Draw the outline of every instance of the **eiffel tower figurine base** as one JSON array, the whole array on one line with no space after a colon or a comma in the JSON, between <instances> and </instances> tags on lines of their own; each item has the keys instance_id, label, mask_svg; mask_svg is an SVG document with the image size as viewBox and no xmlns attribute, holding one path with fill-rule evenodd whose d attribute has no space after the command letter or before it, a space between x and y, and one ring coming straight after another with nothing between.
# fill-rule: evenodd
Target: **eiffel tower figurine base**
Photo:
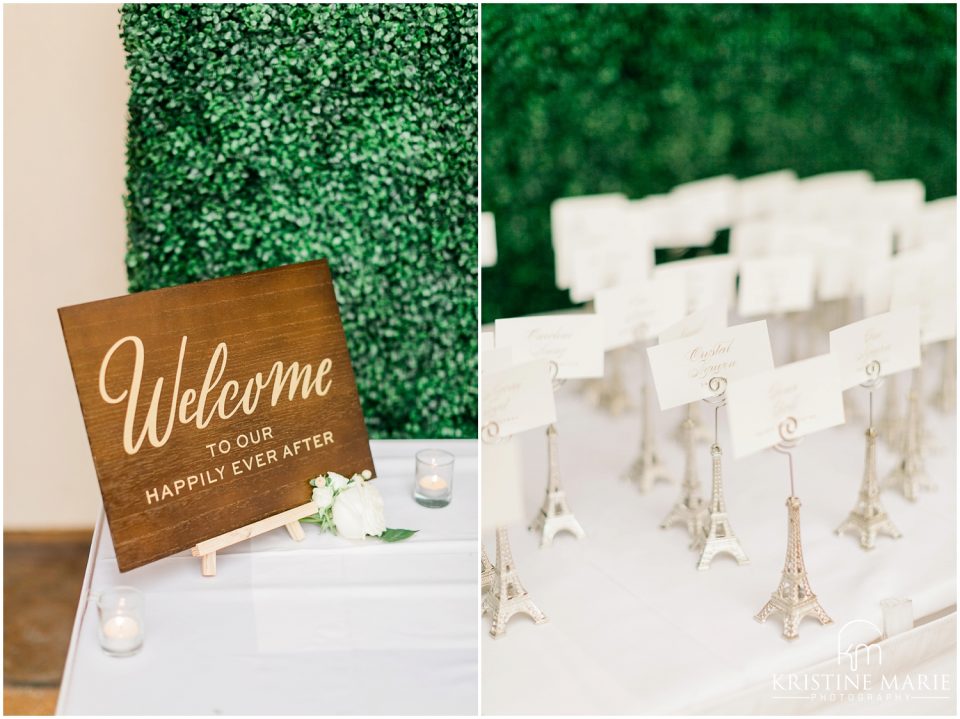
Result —
<instances>
[{"instance_id":1,"label":"eiffel tower figurine base","mask_svg":"<svg viewBox=\"0 0 960 719\"><path fill-rule=\"evenodd\" d=\"M866 449L865 470L856 506L850 513L848 517L835 531L838 536L850 530L859 535L860 546L866 550L874 548L876 538L878 534L884 534L896 539L902 536L889 518L880 501L876 470L876 454L877 432L871 427L866 430Z\"/></svg>"},{"instance_id":2,"label":"eiffel tower figurine base","mask_svg":"<svg viewBox=\"0 0 960 719\"><path fill-rule=\"evenodd\" d=\"M917 501L921 490L932 491L936 489L936 485L930 480L921 462L909 459L904 459L898 465L887 477L883 487L900 491L906 499L912 502Z\"/></svg>"},{"instance_id":3,"label":"eiffel tower figurine base","mask_svg":"<svg viewBox=\"0 0 960 719\"><path fill-rule=\"evenodd\" d=\"M852 510L848 517L835 531L836 535L840 535L851 530L859 535L860 546L865 550L874 549L876 536L882 534L898 540L902 535L881 507L876 513L864 514L858 509Z\"/></svg>"},{"instance_id":4,"label":"eiffel tower figurine base","mask_svg":"<svg viewBox=\"0 0 960 719\"><path fill-rule=\"evenodd\" d=\"M730 526L726 511L722 488L721 462L722 450L715 443L711 448L713 468L713 486L708 518L702 542L700 543L701 551L697 566L698 571L707 571L714 557L723 552L732 555L739 565L749 564L749 559L745 553L737 537Z\"/></svg>"},{"instance_id":5,"label":"eiffel tower figurine base","mask_svg":"<svg viewBox=\"0 0 960 719\"><path fill-rule=\"evenodd\" d=\"M683 441L685 448L685 468L680 497L674 505L670 512L660 525L660 529L666 529L676 524L685 526L691 541L690 549L700 550L706 531L705 524L709 511L707 504L700 495L700 484L697 471L696 454L695 420L689 415L682 423Z\"/></svg>"},{"instance_id":6,"label":"eiffel tower figurine base","mask_svg":"<svg viewBox=\"0 0 960 719\"><path fill-rule=\"evenodd\" d=\"M543 624L549 620L529 596L518 576L513 560L506 529L501 527L497 529L497 541L495 574L490 590L483 596L482 613L492 617L490 635L497 639L505 633L507 624L512 617L518 614L528 614L536 624Z\"/></svg>"},{"instance_id":7,"label":"eiffel tower figurine base","mask_svg":"<svg viewBox=\"0 0 960 719\"><path fill-rule=\"evenodd\" d=\"M691 540L690 549L701 550L706 537L706 522L708 515L708 508L704 499L700 497L692 497L686 500L679 500L673 507L670 512L660 525L660 529L666 529L678 524L685 526Z\"/></svg>"},{"instance_id":8,"label":"eiffel tower figurine base","mask_svg":"<svg viewBox=\"0 0 960 719\"><path fill-rule=\"evenodd\" d=\"M565 491L561 490L548 491L543 506L529 526L529 530L540 534L540 548L551 546L554 537L561 531L568 531L578 539L585 538L585 532L573 514L566 507Z\"/></svg>"},{"instance_id":9,"label":"eiffel tower figurine base","mask_svg":"<svg viewBox=\"0 0 960 719\"><path fill-rule=\"evenodd\" d=\"M763 623L771 614L778 613L783 616L783 639L794 640L799 636L798 627L804 617L813 616L823 625L832 623L832 619L828 616L810 587L802 554L799 513L800 501L797 497L792 496L787 499L788 517L788 539L785 563L778 588L772 595L770 599L754 617L756 621Z\"/></svg>"},{"instance_id":10,"label":"eiffel tower figurine base","mask_svg":"<svg viewBox=\"0 0 960 719\"><path fill-rule=\"evenodd\" d=\"M745 565L751 562L742 548L738 538L732 534L726 513L711 513L705 531L702 541L693 546L701 546L701 554L698 561L697 568L701 572L709 569L711 562L718 554L725 553L732 555L739 565Z\"/></svg>"},{"instance_id":11,"label":"eiffel tower figurine base","mask_svg":"<svg viewBox=\"0 0 960 719\"><path fill-rule=\"evenodd\" d=\"M800 601L794 601L780 596L775 592L771 598L754 618L762 624L771 614L780 613L783 617L783 639L792 640L799 638L798 626L805 616L812 616L819 620L822 625L832 624L832 619L826 614L815 595L811 595Z\"/></svg>"}]
</instances>

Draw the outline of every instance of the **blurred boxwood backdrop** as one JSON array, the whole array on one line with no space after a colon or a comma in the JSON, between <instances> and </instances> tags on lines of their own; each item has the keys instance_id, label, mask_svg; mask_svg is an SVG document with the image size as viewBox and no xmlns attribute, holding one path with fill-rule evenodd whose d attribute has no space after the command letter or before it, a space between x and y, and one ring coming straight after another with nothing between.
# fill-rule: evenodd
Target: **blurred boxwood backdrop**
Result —
<instances>
[{"instance_id":1,"label":"blurred boxwood backdrop","mask_svg":"<svg viewBox=\"0 0 960 719\"><path fill-rule=\"evenodd\" d=\"M122 10L121 27L130 78L127 197L129 241L127 260L130 291L139 291L325 257L330 261L368 428L377 437L476 437L477 300L476 239L477 179L477 10L475 5L210 5L125 5Z\"/></svg>"},{"instance_id":2,"label":"blurred boxwood backdrop","mask_svg":"<svg viewBox=\"0 0 960 719\"><path fill-rule=\"evenodd\" d=\"M914 176L926 183L928 199L956 194L956 5L484 5L482 15L482 206L496 215L500 263L483 271L483 321L569 306L566 293L555 290L548 207L558 197L616 191L635 197L667 190L679 183L729 172L741 177L788 167L802 176L837 170L868 169L880 180Z\"/></svg>"}]
</instances>

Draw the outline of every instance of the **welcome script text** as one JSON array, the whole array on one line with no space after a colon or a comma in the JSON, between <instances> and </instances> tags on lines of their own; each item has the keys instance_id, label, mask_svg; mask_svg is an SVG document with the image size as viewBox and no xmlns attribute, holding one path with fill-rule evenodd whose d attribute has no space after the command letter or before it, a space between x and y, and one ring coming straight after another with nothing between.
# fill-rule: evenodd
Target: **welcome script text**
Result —
<instances>
[{"instance_id":1,"label":"welcome script text","mask_svg":"<svg viewBox=\"0 0 960 719\"><path fill-rule=\"evenodd\" d=\"M156 380L149 406L140 431L136 432L138 401L140 396L145 360L144 344L139 337L131 335L118 340L107 352L101 364L99 374L99 392L102 399L109 404L126 403L122 437L124 450L130 455L137 454L146 439L154 447L161 447L169 440L176 422L185 425L194 424L199 429L204 429L217 417L227 421L239 411L251 416L256 410L264 390L269 390L270 406L276 406L285 393L288 400L306 399L313 394L324 397L329 391L333 382L328 376L333 368L331 358L321 359L314 372L312 364L274 362L268 373L258 372L243 384L232 378L220 385L226 370L228 351L226 342L220 342L213 351L201 387L181 389L181 380L188 337L182 336L177 367L169 400L169 414L161 435L159 416L165 379L162 375ZM125 388L116 395L107 390L108 376L123 371L130 379L123 383ZM133 347L133 362L119 368L113 358L123 346Z\"/></svg>"}]
</instances>

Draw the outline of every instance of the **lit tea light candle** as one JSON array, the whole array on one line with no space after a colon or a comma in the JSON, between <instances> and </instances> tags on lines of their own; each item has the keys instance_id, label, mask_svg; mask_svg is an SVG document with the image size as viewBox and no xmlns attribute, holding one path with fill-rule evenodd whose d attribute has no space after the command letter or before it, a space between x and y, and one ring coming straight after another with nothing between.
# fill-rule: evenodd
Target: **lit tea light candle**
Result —
<instances>
[{"instance_id":1,"label":"lit tea light candle","mask_svg":"<svg viewBox=\"0 0 960 719\"><path fill-rule=\"evenodd\" d=\"M442 450L422 450L416 454L416 469L413 495L416 502L425 507L436 508L447 506L451 502L453 483L453 455Z\"/></svg>"},{"instance_id":2,"label":"lit tea light candle","mask_svg":"<svg viewBox=\"0 0 960 719\"><path fill-rule=\"evenodd\" d=\"M131 653L139 648L143 639L141 624L133 617L121 615L116 615L104 621L101 628L102 636L102 645L104 649L111 653L122 655Z\"/></svg>"},{"instance_id":3,"label":"lit tea light candle","mask_svg":"<svg viewBox=\"0 0 960 719\"><path fill-rule=\"evenodd\" d=\"M447 481L442 477L436 474L423 476L418 479L418 487L421 493L426 496L443 496L448 491L449 485Z\"/></svg>"}]
</instances>

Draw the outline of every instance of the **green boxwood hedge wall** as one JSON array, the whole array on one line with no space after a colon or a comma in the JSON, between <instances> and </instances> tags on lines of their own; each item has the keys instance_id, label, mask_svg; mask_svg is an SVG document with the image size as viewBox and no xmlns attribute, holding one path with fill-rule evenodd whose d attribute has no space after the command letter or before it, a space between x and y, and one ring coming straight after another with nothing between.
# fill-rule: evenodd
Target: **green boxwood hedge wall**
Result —
<instances>
[{"instance_id":1,"label":"green boxwood hedge wall","mask_svg":"<svg viewBox=\"0 0 960 719\"><path fill-rule=\"evenodd\" d=\"M925 181L929 199L956 193L956 5L496 5L484 3L482 14L482 148L482 209L496 213L500 260L497 267L483 270L483 321L567 306L566 294L554 289L549 220L549 202L563 196L620 190L634 197L667 190L678 183L730 172L740 177L790 167L802 176L835 170L868 169L879 179L915 177Z\"/></svg>"},{"instance_id":2,"label":"green boxwood hedge wall","mask_svg":"<svg viewBox=\"0 0 960 719\"><path fill-rule=\"evenodd\" d=\"M476 437L477 301L477 9L475 5L124 5L120 16L130 80L127 195L129 287L133 292L325 257L330 261L369 431L376 437Z\"/></svg>"}]
</instances>

